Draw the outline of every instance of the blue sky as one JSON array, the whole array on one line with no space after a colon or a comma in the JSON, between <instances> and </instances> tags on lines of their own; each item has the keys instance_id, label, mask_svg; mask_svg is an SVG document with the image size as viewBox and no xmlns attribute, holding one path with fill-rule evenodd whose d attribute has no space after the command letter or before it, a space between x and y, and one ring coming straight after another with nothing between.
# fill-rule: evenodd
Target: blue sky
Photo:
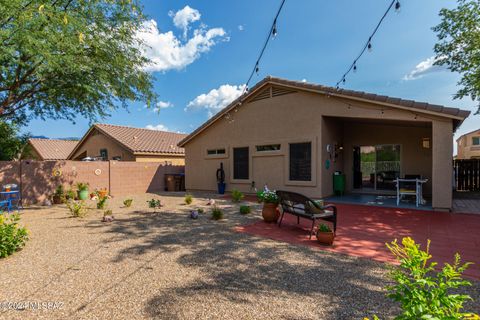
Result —
<instances>
[{"instance_id":1,"label":"blue sky","mask_svg":"<svg viewBox=\"0 0 480 320\"><path fill-rule=\"evenodd\" d=\"M239 93L254 64L280 0L202 1L144 0L145 12L150 18L147 31L140 35L152 47L147 53L157 64L149 69L156 76L155 89L162 102L160 112L155 112L138 103L132 103L128 110L120 109L101 122L128 126L157 128L188 133L207 120L209 116ZM260 66L259 75L253 77L252 84L269 75L333 86L357 54L391 0L335 1L287 0L278 22L278 35L269 45ZM429 67L436 38L431 28L439 22L438 12L443 7L454 7L456 2L449 0L402 0L401 12L391 12L373 40L373 51L365 55L358 63L358 71L347 78L346 88L458 107L474 111L474 102L466 100L460 101L451 98L457 89L458 75L433 67ZM50 137L81 137L89 127L88 120L78 119L75 124L67 121L33 120L23 131ZM457 135L474 129L480 117L472 115L458 131Z\"/></svg>"}]
</instances>

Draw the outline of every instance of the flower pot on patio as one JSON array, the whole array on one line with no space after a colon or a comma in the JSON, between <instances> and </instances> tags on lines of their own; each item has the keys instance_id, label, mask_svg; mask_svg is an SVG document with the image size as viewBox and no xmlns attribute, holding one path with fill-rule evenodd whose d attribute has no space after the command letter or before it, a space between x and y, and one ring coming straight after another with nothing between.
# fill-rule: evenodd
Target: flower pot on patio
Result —
<instances>
[{"instance_id":1,"label":"flower pot on patio","mask_svg":"<svg viewBox=\"0 0 480 320\"><path fill-rule=\"evenodd\" d=\"M273 222L277 222L277 221L279 217L279 213L277 209L277 203L269 203L265 202L263 206L262 212L262 216L265 222L271 223Z\"/></svg>"},{"instance_id":2,"label":"flower pot on patio","mask_svg":"<svg viewBox=\"0 0 480 320\"><path fill-rule=\"evenodd\" d=\"M329 245L330 247L333 243L335 235L333 231L326 225L325 224L321 224L318 228L316 235L318 242L324 245Z\"/></svg>"},{"instance_id":3,"label":"flower pot on patio","mask_svg":"<svg viewBox=\"0 0 480 320\"><path fill-rule=\"evenodd\" d=\"M88 190L79 190L78 193L78 199L81 200L87 200L89 198L89 194Z\"/></svg>"}]
</instances>

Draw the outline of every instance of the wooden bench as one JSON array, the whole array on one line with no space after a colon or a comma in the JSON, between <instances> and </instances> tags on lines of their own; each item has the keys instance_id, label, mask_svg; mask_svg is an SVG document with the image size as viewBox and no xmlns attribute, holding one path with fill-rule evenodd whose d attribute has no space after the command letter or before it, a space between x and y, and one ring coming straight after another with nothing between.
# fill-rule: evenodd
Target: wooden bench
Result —
<instances>
[{"instance_id":1,"label":"wooden bench","mask_svg":"<svg viewBox=\"0 0 480 320\"><path fill-rule=\"evenodd\" d=\"M280 227L285 213L297 216L297 223L300 224L300 218L308 219L312 221L312 226L310 232L310 239L311 239L315 225L316 220L324 220L333 223L333 229L336 233L337 217L337 208L333 205L328 205L322 206L313 200L301 194L293 192L279 190L276 192L279 197L282 212L279 224Z\"/></svg>"}]
</instances>

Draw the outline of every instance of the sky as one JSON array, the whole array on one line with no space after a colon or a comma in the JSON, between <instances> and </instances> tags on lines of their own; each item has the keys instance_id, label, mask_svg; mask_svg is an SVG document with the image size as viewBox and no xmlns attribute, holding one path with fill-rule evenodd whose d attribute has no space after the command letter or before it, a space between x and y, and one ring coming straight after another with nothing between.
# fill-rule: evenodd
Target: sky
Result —
<instances>
[{"instance_id":1,"label":"sky","mask_svg":"<svg viewBox=\"0 0 480 320\"><path fill-rule=\"evenodd\" d=\"M145 11L149 18L142 32L138 34L149 46L144 52L154 63L146 68L155 76L154 88L160 100L155 108L147 109L143 103L131 103L128 110L120 109L98 122L189 133L239 95L253 67L281 0L203 1L143 0ZM479 127L480 115L474 115L475 103L468 99L454 100L459 75L432 65L434 58L433 47L437 39L431 28L440 22L438 14L442 7L453 8L456 2L449 0L401 0L401 10L389 14L372 41L373 50L364 55L357 64L358 70L346 79L345 88L472 110L472 114L457 131L456 137ZM391 0L333 1L305 0L287 0L277 23L278 35L270 43L260 64L259 74L253 77L250 87L268 75L332 86L339 80L346 69L351 64L389 4ZM86 132L90 124L87 120L79 118L73 123L61 120L33 120L22 130L33 135L43 135L51 138L80 137Z\"/></svg>"}]
</instances>

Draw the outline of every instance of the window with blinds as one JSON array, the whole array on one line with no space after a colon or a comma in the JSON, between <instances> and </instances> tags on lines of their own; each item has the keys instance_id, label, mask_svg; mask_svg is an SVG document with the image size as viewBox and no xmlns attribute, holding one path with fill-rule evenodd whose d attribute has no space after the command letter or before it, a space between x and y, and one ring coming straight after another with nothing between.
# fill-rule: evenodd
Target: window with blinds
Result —
<instances>
[{"instance_id":1,"label":"window with blinds","mask_svg":"<svg viewBox=\"0 0 480 320\"><path fill-rule=\"evenodd\" d=\"M312 177L312 167L311 160L312 150L311 142L304 143L291 143L289 146L289 181L311 181Z\"/></svg>"},{"instance_id":2,"label":"window with blinds","mask_svg":"<svg viewBox=\"0 0 480 320\"><path fill-rule=\"evenodd\" d=\"M243 147L239 148L233 148L233 178L239 180L248 180L249 178L249 148L247 147Z\"/></svg>"}]
</instances>

